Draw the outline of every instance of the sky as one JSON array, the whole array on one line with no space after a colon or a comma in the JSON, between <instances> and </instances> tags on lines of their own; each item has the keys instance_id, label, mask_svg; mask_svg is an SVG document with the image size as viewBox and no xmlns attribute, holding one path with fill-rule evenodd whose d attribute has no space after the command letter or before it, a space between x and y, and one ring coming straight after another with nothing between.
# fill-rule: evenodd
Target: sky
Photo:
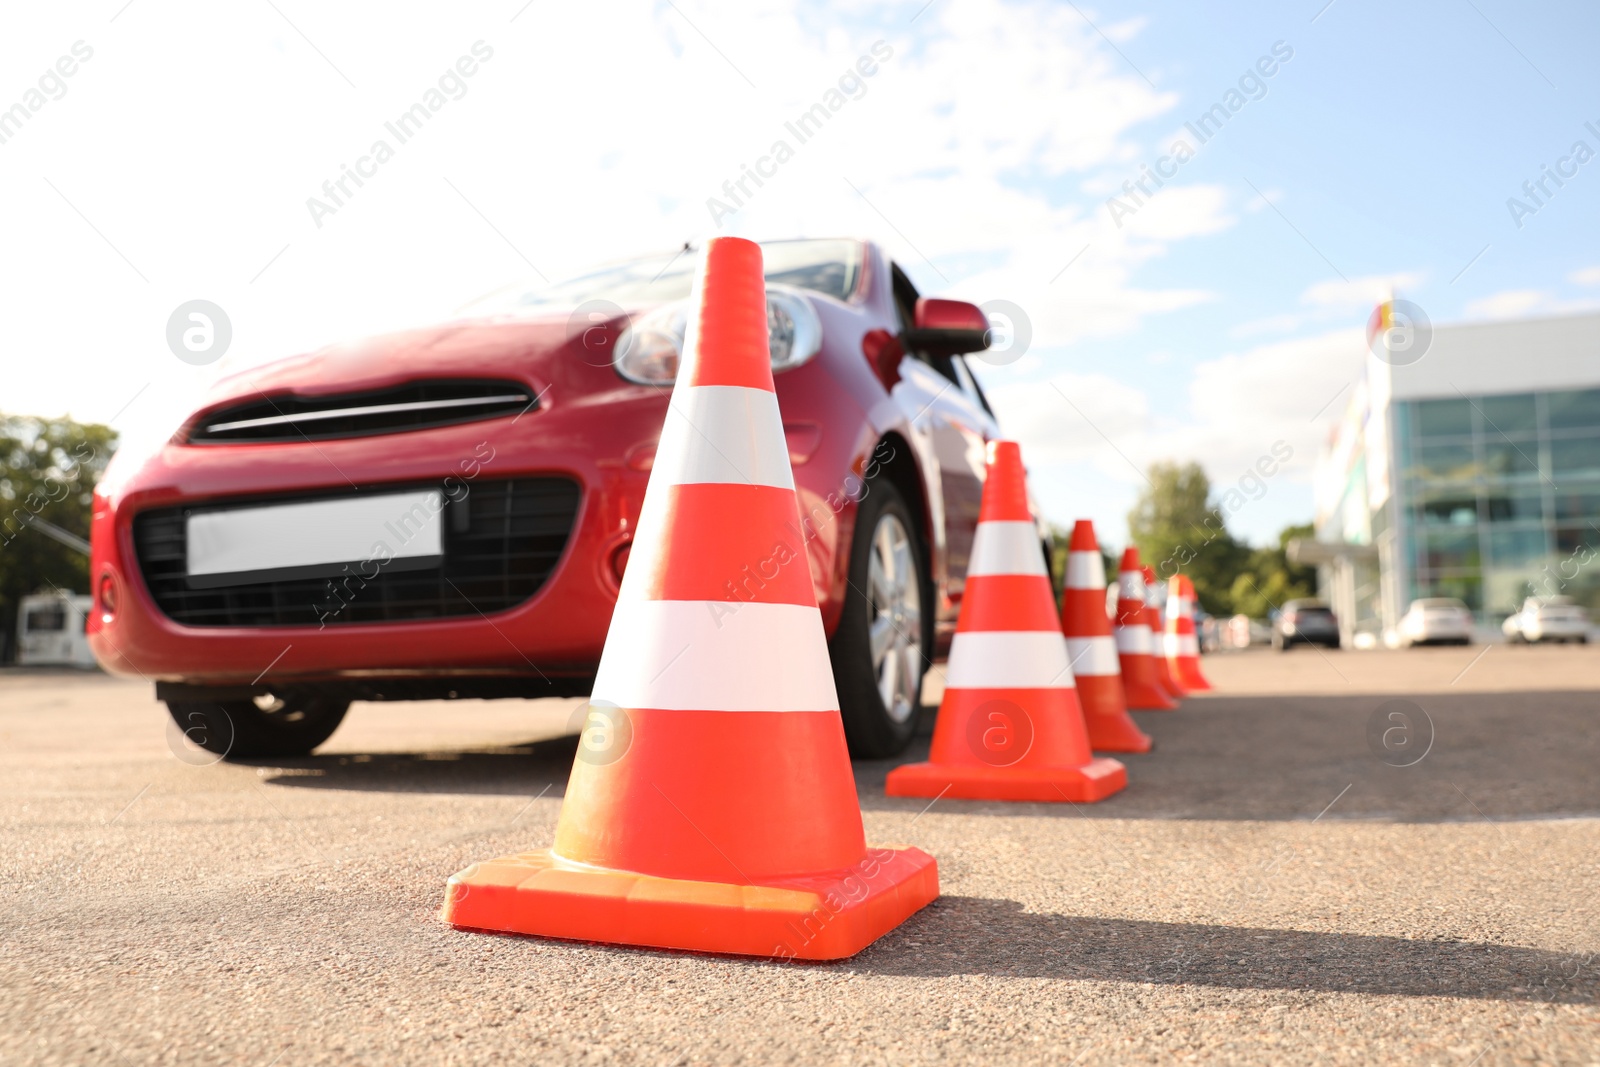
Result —
<instances>
[{"instance_id":1,"label":"sky","mask_svg":"<svg viewBox=\"0 0 1600 1067\"><path fill-rule=\"evenodd\" d=\"M1600 159L1573 156L1576 141L1600 153L1600 7L1487 0L1077 4L952 0L879 5L752 2L338 4L253 0L231 5L114 0L15 8L0 43L0 106L39 104L0 144L4 237L0 247L0 411L111 421L132 451L162 440L220 373L374 332L435 321L506 282L570 277L591 264L727 233L756 238L859 235L884 243L925 294L1010 303L1013 343L977 369L1007 435L1021 441L1040 508L1055 522L1091 517L1108 546L1126 539L1125 518L1153 461L1199 461L1221 492L1266 454L1292 456L1228 525L1257 544L1312 515L1312 466L1365 360L1364 321L1391 289L1441 323L1564 313L1600 306ZM233 333L223 360L198 367L175 357L166 340L173 311L200 298L224 309ZM723 190L782 139L795 150L737 206ZM847 99L823 130L801 144L785 126L835 90ZM404 144L385 128L433 91L444 103ZM369 175L335 204L322 187L358 165ZM1188 128L1217 104L1226 121ZM362 163L381 138L394 152Z\"/></svg>"}]
</instances>

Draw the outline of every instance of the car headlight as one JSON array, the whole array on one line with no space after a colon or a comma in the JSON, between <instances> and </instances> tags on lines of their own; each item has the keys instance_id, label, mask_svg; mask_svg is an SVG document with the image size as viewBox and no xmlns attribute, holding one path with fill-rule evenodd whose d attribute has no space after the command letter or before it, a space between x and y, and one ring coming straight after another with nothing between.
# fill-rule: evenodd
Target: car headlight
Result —
<instances>
[{"instance_id":1,"label":"car headlight","mask_svg":"<svg viewBox=\"0 0 1600 1067\"><path fill-rule=\"evenodd\" d=\"M649 385L669 385L675 380L680 362L687 322L688 303L680 302L661 307L631 322L617 340L613 365L622 377L635 383ZM820 351L822 332L820 321L808 300L789 287L773 285L766 288L769 352L774 373L804 364Z\"/></svg>"},{"instance_id":2,"label":"car headlight","mask_svg":"<svg viewBox=\"0 0 1600 1067\"><path fill-rule=\"evenodd\" d=\"M653 385L671 384L676 378L686 328L687 304L681 302L661 307L629 323L617 340L612 365L623 378L640 384Z\"/></svg>"}]
</instances>

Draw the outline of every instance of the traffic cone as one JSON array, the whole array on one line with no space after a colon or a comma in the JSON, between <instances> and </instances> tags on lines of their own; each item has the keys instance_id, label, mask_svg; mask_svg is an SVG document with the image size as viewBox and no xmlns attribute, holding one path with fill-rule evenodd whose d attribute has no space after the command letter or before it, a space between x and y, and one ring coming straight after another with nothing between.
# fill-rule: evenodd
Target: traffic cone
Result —
<instances>
[{"instance_id":1,"label":"traffic cone","mask_svg":"<svg viewBox=\"0 0 1600 1067\"><path fill-rule=\"evenodd\" d=\"M885 783L888 795L1024 801L1094 801L1125 787L1126 769L1114 759L1093 757L1038 535L1030 515L1020 452L1016 442L1000 441L989 444L988 468L957 629L948 658L946 688L936 722L929 762L895 767Z\"/></svg>"},{"instance_id":2,"label":"traffic cone","mask_svg":"<svg viewBox=\"0 0 1600 1067\"><path fill-rule=\"evenodd\" d=\"M1160 596L1156 588L1156 575L1152 568L1145 565L1142 569L1145 580L1148 600L1145 615L1152 634L1152 656L1158 681L1162 687L1175 702L1181 700L1189 694L1177 680L1170 669L1165 651L1164 635L1165 627Z\"/></svg>"},{"instance_id":3,"label":"traffic cone","mask_svg":"<svg viewBox=\"0 0 1600 1067\"><path fill-rule=\"evenodd\" d=\"M1190 690L1204 691L1213 688L1200 671L1198 643L1193 622L1194 587L1186 575L1177 574L1169 582L1164 649L1170 667L1179 684Z\"/></svg>"},{"instance_id":4,"label":"traffic cone","mask_svg":"<svg viewBox=\"0 0 1600 1067\"><path fill-rule=\"evenodd\" d=\"M1130 708L1138 710L1175 710L1177 706L1162 687L1156 672L1156 662L1152 649L1152 634L1147 617L1146 590L1137 547L1130 546L1124 550L1119 566L1116 641L1126 702Z\"/></svg>"},{"instance_id":5,"label":"traffic cone","mask_svg":"<svg viewBox=\"0 0 1600 1067\"><path fill-rule=\"evenodd\" d=\"M1110 622L1106 612L1106 582L1104 566L1091 520L1077 520L1069 544L1061 621L1092 750L1142 753L1151 750L1152 740L1129 717L1117 646L1112 636Z\"/></svg>"},{"instance_id":6,"label":"traffic cone","mask_svg":"<svg viewBox=\"0 0 1600 1067\"><path fill-rule=\"evenodd\" d=\"M552 847L476 864L450 878L442 918L455 927L651 947L784 958L835 959L853 955L939 896L936 862L917 848L867 848L821 620L800 528L798 505L770 367L761 249L739 238L710 239L694 287L684 352Z\"/></svg>"}]
</instances>

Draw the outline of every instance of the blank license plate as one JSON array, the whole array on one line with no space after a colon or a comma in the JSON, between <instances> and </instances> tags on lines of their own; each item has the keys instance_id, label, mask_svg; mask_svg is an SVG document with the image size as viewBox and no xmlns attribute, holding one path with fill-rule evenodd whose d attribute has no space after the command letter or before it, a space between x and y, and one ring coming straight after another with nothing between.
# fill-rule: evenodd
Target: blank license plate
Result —
<instances>
[{"instance_id":1,"label":"blank license plate","mask_svg":"<svg viewBox=\"0 0 1600 1067\"><path fill-rule=\"evenodd\" d=\"M187 519L187 582L194 589L338 575L349 564L376 564L383 570L409 570L436 566L442 561L442 493L436 489L409 492L190 513Z\"/></svg>"}]
</instances>

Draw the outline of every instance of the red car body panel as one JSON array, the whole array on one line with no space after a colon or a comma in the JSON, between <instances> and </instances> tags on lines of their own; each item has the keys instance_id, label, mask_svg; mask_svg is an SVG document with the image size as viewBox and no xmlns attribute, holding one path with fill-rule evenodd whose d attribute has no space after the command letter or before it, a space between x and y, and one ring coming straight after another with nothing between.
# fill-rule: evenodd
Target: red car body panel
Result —
<instances>
[{"instance_id":1,"label":"red car body panel","mask_svg":"<svg viewBox=\"0 0 1600 1067\"><path fill-rule=\"evenodd\" d=\"M209 685L252 685L269 670L273 681L422 676L591 676L604 644L618 588L612 558L631 538L648 480L648 464L666 414L668 391L624 382L610 365L587 360L564 319L503 318L467 321L342 344L224 378L175 438L139 462L114 461L95 493L91 569L97 591L111 582L115 611L98 599L88 626L88 643L111 673ZM200 627L181 625L162 613L145 585L134 552L133 517L147 509L364 486L550 474L566 474L582 487L578 515L561 559L537 593L518 607L489 615L332 626ZM849 493L882 440L915 466L923 499L907 504L920 511L934 576L938 647L943 648L953 627L983 472L971 470L973 439L980 451L985 429L946 411L948 397L909 415L904 408L918 397L915 381L893 385L906 399L897 403L863 354L863 336L873 329L899 333L888 260L865 242L859 283L848 303L808 293L823 324L823 346L815 359L775 376L802 512L812 517L808 556L825 623L831 635L844 599L856 506ZM262 444L185 444L188 427L212 411L263 395L346 394L422 379L451 377L516 380L540 396L538 406L522 415L375 436ZM961 529L946 536L952 510Z\"/></svg>"}]
</instances>

